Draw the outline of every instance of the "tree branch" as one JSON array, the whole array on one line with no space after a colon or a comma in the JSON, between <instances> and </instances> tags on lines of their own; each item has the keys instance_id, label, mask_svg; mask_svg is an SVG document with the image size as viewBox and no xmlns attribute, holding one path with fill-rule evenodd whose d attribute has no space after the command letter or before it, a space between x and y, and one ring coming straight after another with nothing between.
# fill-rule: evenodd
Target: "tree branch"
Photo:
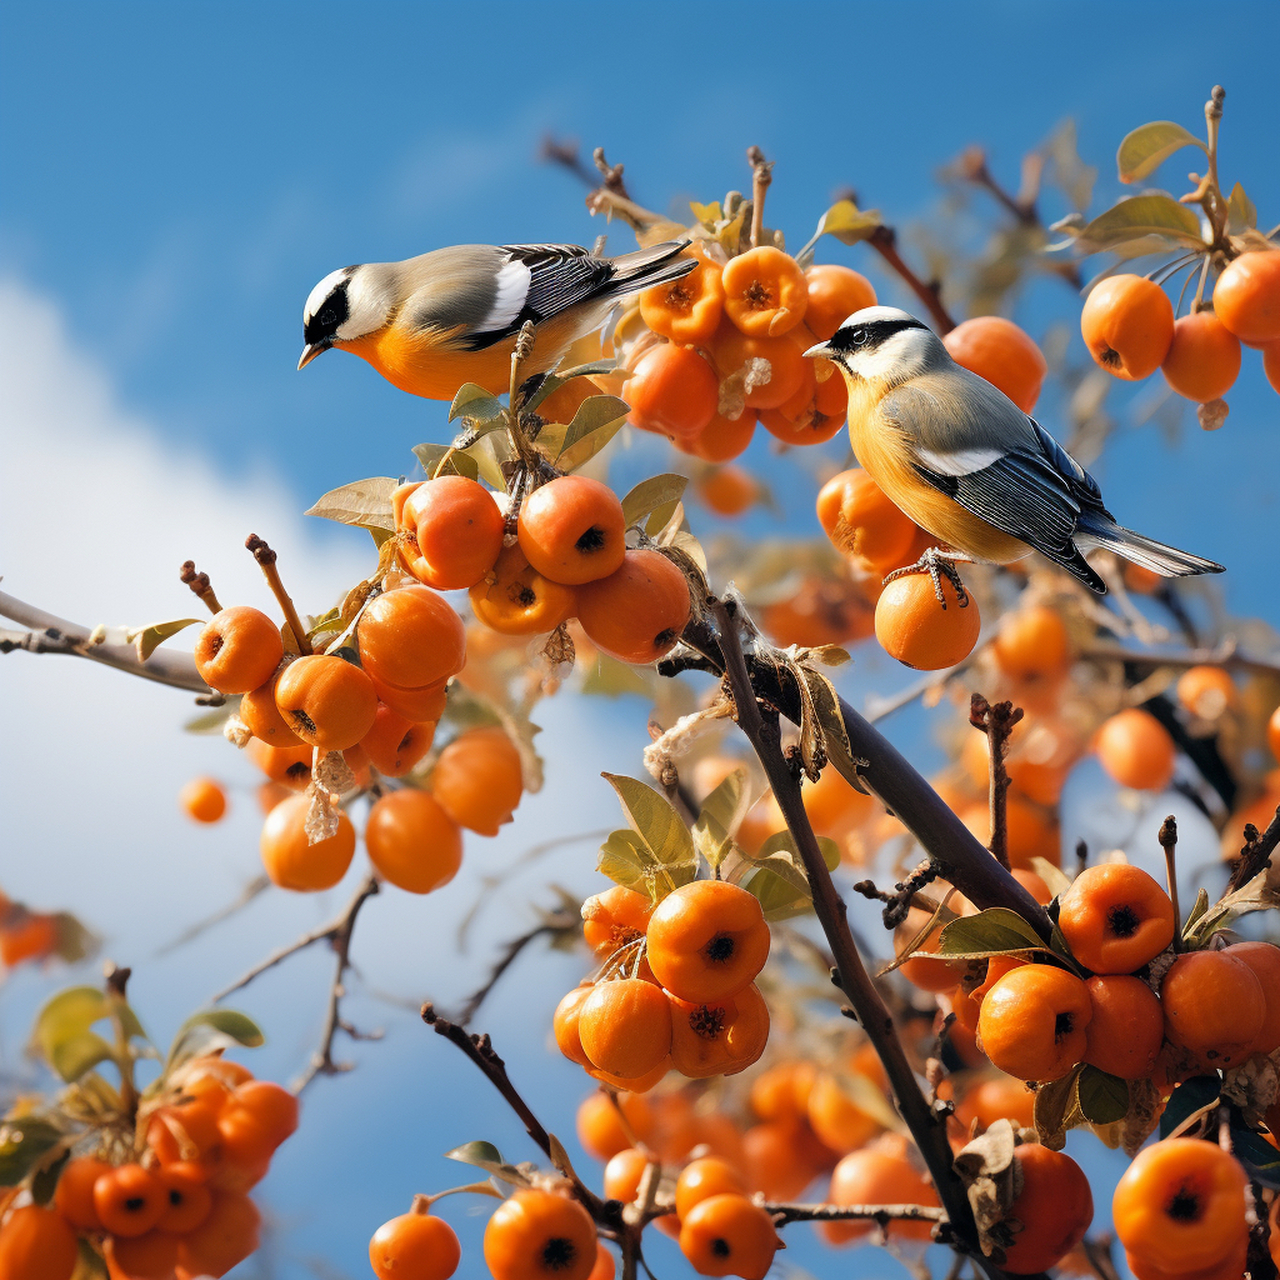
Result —
<instances>
[{"instance_id":1,"label":"tree branch","mask_svg":"<svg viewBox=\"0 0 1280 1280\"><path fill-rule=\"evenodd\" d=\"M158 650L143 664L132 645L94 643L92 629L46 612L0 591L0 614L32 630L26 633L0 632L0 654L20 649L35 654L52 653L85 658L148 680L193 692L208 698L217 697L198 674L192 654Z\"/></svg>"},{"instance_id":2,"label":"tree branch","mask_svg":"<svg viewBox=\"0 0 1280 1280\"><path fill-rule=\"evenodd\" d=\"M1264 832L1260 834L1252 823L1245 824L1244 843L1239 860L1234 867L1225 892L1232 892L1248 883L1268 865L1272 854L1280 842L1280 807L1277 807L1276 814Z\"/></svg>"},{"instance_id":3,"label":"tree branch","mask_svg":"<svg viewBox=\"0 0 1280 1280\"><path fill-rule=\"evenodd\" d=\"M929 312L939 335L943 336L956 327L956 323L941 301L941 283L935 279L926 283L906 264L897 249L897 235L894 229L882 224L875 229L867 239L867 243L877 252L886 263L907 285Z\"/></svg>"},{"instance_id":4,"label":"tree branch","mask_svg":"<svg viewBox=\"0 0 1280 1280\"><path fill-rule=\"evenodd\" d=\"M924 1221L950 1225L945 1210L936 1207L910 1204L857 1205L841 1206L830 1204L767 1203L762 1206L775 1219L775 1225L780 1227L796 1221L839 1221L872 1219L883 1228L893 1221Z\"/></svg>"},{"instance_id":5,"label":"tree branch","mask_svg":"<svg viewBox=\"0 0 1280 1280\"><path fill-rule=\"evenodd\" d=\"M971 694L970 724L985 734L988 746L989 772L989 800L990 852L1007 871L1011 868L1007 845L1007 810L1006 799L1010 781L1005 764L1005 758L1012 729L1023 717L1023 711L1006 701L991 705L980 693Z\"/></svg>"},{"instance_id":6,"label":"tree branch","mask_svg":"<svg viewBox=\"0 0 1280 1280\"><path fill-rule=\"evenodd\" d=\"M465 1028L506 971L528 945L540 937L577 929L581 923L581 917L565 910L557 912L532 929L509 942L484 983L466 1000L456 1017L457 1023Z\"/></svg>"},{"instance_id":7,"label":"tree branch","mask_svg":"<svg viewBox=\"0 0 1280 1280\"><path fill-rule=\"evenodd\" d=\"M236 914L270 887L272 882L267 875L262 874L252 879L232 902L191 925L155 952L157 959L170 954L206 931Z\"/></svg>"}]
</instances>

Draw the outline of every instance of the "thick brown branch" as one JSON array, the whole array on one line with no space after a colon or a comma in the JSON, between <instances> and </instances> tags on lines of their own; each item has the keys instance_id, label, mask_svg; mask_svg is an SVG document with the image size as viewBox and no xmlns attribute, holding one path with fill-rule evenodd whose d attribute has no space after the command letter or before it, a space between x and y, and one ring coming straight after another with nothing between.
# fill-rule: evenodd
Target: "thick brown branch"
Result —
<instances>
[{"instance_id":1,"label":"thick brown branch","mask_svg":"<svg viewBox=\"0 0 1280 1280\"><path fill-rule=\"evenodd\" d=\"M27 633L0 632L0 654L20 649L35 654L52 653L85 658L139 677L208 697L217 697L199 675L191 654L159 650L144 663L140 661L134 645L95 643L91 640L92 629L46 612L0 591L0 615L32 629Z\"/></svg>"},{"instance_id":2,"label":"thick brown branch","mask_svg":"<svg viewBox=\"0 0 1280 1280\"><path fill-rule=\"evenodd\" d=\"M573 1185L576 1195L597 1222L622 1225L605 1212L605 1203L587 1188L569 1163L558 1141L553 1139L511 1082L503 1060L494 1049L488 1034L470 1035L463 1027L440 1016L428 1001L421 1006L421 1018L434 1030L462 1050L481 1070L520 1119L531 1139Z\"/></svg>"}]
</instances>

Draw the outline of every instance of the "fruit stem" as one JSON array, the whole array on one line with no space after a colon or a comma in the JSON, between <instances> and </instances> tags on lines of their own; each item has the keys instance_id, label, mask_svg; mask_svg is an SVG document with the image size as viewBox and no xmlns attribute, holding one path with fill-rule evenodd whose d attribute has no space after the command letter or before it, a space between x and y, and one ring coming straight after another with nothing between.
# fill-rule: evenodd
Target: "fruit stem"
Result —
<instances>
[{"instance_id":1,"label":"fruit stem","mask_svg":"<svg viewBox=\"0 0 1280 1280\"><path fill-rule=\"evenodd\" d=\"M764 214L765 198L772 179L773 162L767 161L759 147L754 145L748 149L747 158L752 168L753 189L752 204L752 221L750 235L751 248L759 248L764 230Z\"/></svg>"},{"instance_id":2,"label":"fruit stem","mask_svg":"<svg viewBox=\"0 0 1280 1280\"><path fill-rule=\"evenodd\" d=\"M126 989L131 973L131 968L121 968L108 961L105 970L105 989L109 1013L114 1032L115 1046L114 1058L120 1074L120 1090L122 1110L130 1124L136 1119L139 1097L134 1078L134 1060L128 1033L124 1023L124 1011L127 1007Z\"/></svg>"},{"instance_id":3,"label":"fruit stem","mask_svg":"<svg viewBox=\"0 0 1280 1280\"><path fill-rule=\"evenodd\" d=\"M194 561L190 560L183 563L180 572L180 580L204 603L211 613L215 615L221 611L221 606L212 587L207 573L198 573Z\"/></svg>"},{"instance_id":4,"label":"fruit stem","mask_svg":"<svg viewBox=\"0 0 1280 1280\"><path fill-rule=\"evenodd\" d=\"M1007 845L1007 793L1010 783L1005 761L1009 738L1015 725L1023 718L1023 711L1007 701L991 705L981 694L975 693L971 695L970 724L983 732L987 738L989 762L989 823L991 834L989 844L990 851L1007 871L1011 869Z\"/></svg>"},{"instance_id":5,"label":"fruit stem","mask_svg":"<svg viewBox=\"0 0 1280 1280\"><path fill-rule=\"evenodd\" d=\"M278 570L276 554L263 539L251 533L244 543L262 570L270 588L284 614L286 623L294 637L299 653L305 656L312 653L312 647L292 601L284 586Z\"/></svg>"},{"instance_id":6,"label":"fruit stem","mask_svg":"<svg viewBox=\"0 0 1280 1280\"><path fill-rule=\"evenodd\" d=\"M1165 856L1167 890L1172 904L1174 919L1173 948L1176 953L1185 949L1182 933L1182 920L1179 903L1176 866L1177 824L1174 816L1170 815L1162 823L1158 837Z\"/></svg>"}]
</instances>

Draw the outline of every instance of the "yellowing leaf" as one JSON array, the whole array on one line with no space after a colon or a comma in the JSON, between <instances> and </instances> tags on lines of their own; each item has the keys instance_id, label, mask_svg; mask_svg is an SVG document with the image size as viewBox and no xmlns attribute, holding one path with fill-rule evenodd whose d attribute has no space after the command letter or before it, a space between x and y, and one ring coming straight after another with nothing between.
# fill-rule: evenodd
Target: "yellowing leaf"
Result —
<instances>
[{"instance_id":1,"label":"yellowing leaf","mask_svg":"<svg viewBox=\"0 0 1280 1280\"><path fill-rule=\"evenodd\" d=\"M659 899L693 878L696 871L696 860L693 841L683 821L666 797L641 781L620 775L604 773L604 777L615 789L632 830L639 836L643 847L649 854L657 868L654 897Z\"/></svg>"},{"instance_id":2,"label":"yellowing leaf","mask_svg":"<svg viewBox=\"0 0 1280 1280\"><path fill-rule=\"evenodd\" d=\"M630 409L624 400L609 395L591 396L583 402L566 430L563 445L555 461L563 470L571 471L581 466L602 449L625 422Z\"/></svg>"},{"instance_id":3,"label":"yellowing leaf","mask_svg":"<svg viewBox=\"0 0 1280 1280\"><path fill-rule=\"evenodd\" d=\"M202 621L195 618L185 618L177 620L147 625L127 632L127 639L134 644L140 662L145 662L163 642L190 626Z\"/></svg>"},{"instance_id":4,"label":"yellowing leaf","mask_svg":"<svg viewBox=\"0 0 1280 1280\"><path fill-rule=\"evenodd\" d=\"M476 479L478 474L475 462L472 458L449 445L438 444L429 442L415 446L412 451L419 462L428 478L434 478L447 455L448 459L441 474L459 474L471 479Z\"/></svg>"},{"instance_id":5,"label":"yellowing leaf","mask_svg":"<svg viewBox=\"0 0 1280 1280\"><path fill-rule=\"evenodd\" d=\"M504 406L496 396L485 388L473 383L466 383L458 390L451 404L448 419L451 422L460 417L472 419L478 422L488 422L498 418L504 413Z\"/></svg>"},{"instance_id":6,"label":"yellowing leaf","mask_svg":"<svg viewBox=\"0 0 1280 1280\"><path fill-rule=\"evenodd\" d=\"M1166 239L1199 247L1204 245L1198 217L1191 209L1165 194L1155 193L1124 199L1079 230L1076 243L1088 253L1097 252L1144 236L1155 235Z\"/></svg>"},{"instance_id":7,"label":"yellowing leaf","mask_svg":"<svg viewBox=\"0 0 1280 1280\"><path fill-rule=\"evenodd\" d=\"M838 202L826 211L819 222L815 238L824 234L832 235L843 243L851 245L869 237L882 222L880 210L860 211L852 200L845 199Z\"/></svg>"},{"instance_id":8,"label":"yellowing leaf","mask_svg":"<svg viewBox=\"0 0 1280 1280\"><path fill-rule=\"evenodd\" d=\"M1178 123L1167 121L1158 121L1141 126L1130 133L1122 140L1117 155L1117 164L1120 181L1130 183L1142 180L1155 171L1170 155L1186 146L1196 146L1205 151L1207 146Z\"/></svg>"},{"instance_id":9,"label":"yellowing leaf","mask_svg":"<svg viewBox=\"0 0 1280 1280\"><path fill-rule=\"evenodd\" d=\"M375 477L351 483L329 491L304 513L359 527L381 529L393 532L395 528L391 510L391 495L398 486L398 480L388 477Z\"/></svg>"},{"instance_id":10,"label":"yellowing leaf","mask_svg":"<svg viewBox=\"0 0 1280 1280\"><path fill-rule=\"evenodd\" d=\"M679 501L688 483L688 477L681 475L669 473L649 478L636 484L622 500L622 504L626 528L638 525L649 515L665 505Z\"/></svg>"},{"instance_id":11,"label":"yellowing leaf","mask_svg":"<svg viewBox=\"0 0 1280 1280\"><path fill-rule=\"evenodd\" d=\"M1237 182L1232 190L1228 202L1228 233L1238 235L1257 226L1257 213L1256 208L1245 192L1241 184Z\"/></svg>"}]
</instances>

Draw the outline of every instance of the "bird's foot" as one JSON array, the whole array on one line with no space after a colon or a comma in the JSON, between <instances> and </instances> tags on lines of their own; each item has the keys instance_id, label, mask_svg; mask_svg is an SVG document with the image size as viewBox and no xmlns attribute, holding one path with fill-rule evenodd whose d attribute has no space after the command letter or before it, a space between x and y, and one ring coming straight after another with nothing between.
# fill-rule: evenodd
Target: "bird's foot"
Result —
<instances>
[{"instance_id":1,"label":"bird's foot","mask_svg":"<svg viewBox=\"0 0 1280 1280\"><path fill-rule=\"evenodd\" d=\"M972 563L972 558L961 553L938 547L933 547L926 550L917 562L893 571L884 577L883 586L895 580L914 573L929 572L936 598L944 611L947 606L941 580L945 576L955 590L959 607L966 608L969 602L969 597L956 566L957 562Z\"/></svg>"}]
</instances>

